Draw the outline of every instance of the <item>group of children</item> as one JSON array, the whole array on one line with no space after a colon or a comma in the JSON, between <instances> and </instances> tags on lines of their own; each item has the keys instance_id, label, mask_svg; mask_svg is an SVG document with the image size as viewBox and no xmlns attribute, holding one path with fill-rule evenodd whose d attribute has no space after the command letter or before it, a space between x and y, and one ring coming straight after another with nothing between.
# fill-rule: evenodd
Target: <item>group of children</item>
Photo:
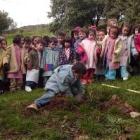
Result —
<instances>
[{"instance_id":1,"label":"group of children","mask_svg":"<svg viewBox=\"0 0 140 140\"><path fill-rule=\"evenodd\" d=\"M28 92L31 92L33 88L39 86L43 87L54 72L55 69L59 67L67 64L72 65L80 61L85 64L86 68L86 72L81 80L83 84L87 84L92 82L97 79L104 80L102 79L111 80L116 80L116 72L119 71L121 76L123 80L127 80L130 73L135 74L140 73L139 69L140 65L139 61L140 45L140 24L135 25L133 29L129 23L124 23L119 27L116 19L109 19L107 25L107 30L99 29L94 26L90 26L88 29L82 28L78 26L71 31L71 36L66 36L63 32L59 32L56 37L50 37L46 36L42 37L38 36L31 37L24 37L20 35L16 35L13 40L13 44L7 47L7 42L4 36L0 36L0 93L4 92L6 86L7 87L9 81L9 89L12 93L17 90L24 89ZM132 33L132 29L135 31Z\"/></svg>"}]
</instances>

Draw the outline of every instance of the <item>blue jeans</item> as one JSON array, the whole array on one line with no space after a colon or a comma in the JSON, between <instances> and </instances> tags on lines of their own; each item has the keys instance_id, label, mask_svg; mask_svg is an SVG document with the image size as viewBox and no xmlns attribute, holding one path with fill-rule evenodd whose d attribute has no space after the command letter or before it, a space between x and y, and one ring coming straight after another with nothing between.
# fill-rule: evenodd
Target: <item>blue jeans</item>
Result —
<instances>
[{"instance_id":1,"label":"blue jeans","mask_svg":"<svg viewBox=\"0 0 140 140\"><path fill-rule=\"evenodd\" d=\"M50 100L58 93L53 92L55 91L49 90L44 94L44 95L36 100L35 101L34 103L39 107L45 106L46 104L50 102Z\"/></svg>"},{"instance_id":2,"label":"blue jeans","mask_svg":"<svg viewBox=\"0 0 140 140\"><path fill-rule=\"evenodd\" d=\"M106 60L106 64L105 77L106 80L115 80L116 78L116 70L112 69L114 70L109 70L109 67L108 60Z\"/></svg>"},{"instance_id":3,"label":"blue jeans","mask_svg":"<svg viewBox=\"0 0 140 140\"><path fill-rule=\"evenodd\" d=\"M26 81L26 86L28 86L32 88L36 88L37 85L38 84L32 81Z\"/></svg>"},{"instance_id":4,"label":"blue jeans","mask_svg":"<svg viewBox=\"0 0 140 140\"><path fill-rule=\"evenodd\" d=\"M39 107L41 107L47 105L54 96L58 94L59 93L57 93L52 90L47 90L47 92L41 97L37 99L36 99L34 103ZM72 97L77 95L78 91L77 84L80 84L78 82L80 81L76 82L75 83L71 88L70 86L71 91L70 89L71 93L70 95L70 92L63 93L65 94Z\"/></svg>"},{"instance_id":5,"label":"blue jeans","mask_svg":"<svg viewBox=\"0 0 140 140\"><path fill-rule=\"evenodd\" d=\"M123 78L128 77L128 74L126 66L121 66L120 70L121 72L121 77Z\"/></svg>"}]
</instances>

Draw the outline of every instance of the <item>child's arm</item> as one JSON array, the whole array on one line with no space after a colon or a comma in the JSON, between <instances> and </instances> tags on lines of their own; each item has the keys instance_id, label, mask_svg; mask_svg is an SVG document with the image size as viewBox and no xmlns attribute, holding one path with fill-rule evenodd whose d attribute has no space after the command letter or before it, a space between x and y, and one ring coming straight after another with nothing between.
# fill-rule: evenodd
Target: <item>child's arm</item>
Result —
<instances>
[{"instance_id":1,"label":"child's arm","mask_svg":"<svg viewBox=\"0 0 140 140\"><path fill-rule=\"evenodd\" d=\"M84 88L82 84L80 79L79 79L76 84L78 90L76 91L78 91L76 95L75 94L75 98L77 101L81 101L83 97L85 90L84 92Z\"/></svg>"},{"instance_id":2,"label":"child's arm","mask_svg":"<svg viewBox=\"0 0 140 140\"><path fill-rule=\"evenodd\" d=\"M82 45L82 43L80 43L77 48L77 52L80 56L81 54L82 59L81 57L81 60L84 64L85 62L86 64L87 58L88 60L87 55Z\"/></svg>"},{"instance_id":3,"label":"child's arm","mask_svg":"<svg viewBox=\"0 0 140 140\"><path fill-rule=\"evenodd\" d=\"M120 38L116 45L116 50L115 48L114 54L116 57L121 53L122 47L122 42Z\"/></svg>"},{"instance_id":4,"label":"child's arm","mask_svg":"<svg viewBox=\"0 0 140 140\"><path fill-rule=\"evenodd\" d=\"M33 56L32 52L33 51L31 51L28 56L27 69L30 70L32 69L33 63L32 65L33 59L33 58L32 54Z\"/></svg>"},{"instance_id":5,"label":"child's arm","mask_svg":"<svg viewBox=\"0 0 140 140\"><path fill-rule=\"evenodd\" d=\"M10 46L8 47L7 47L3 61L3 64L7 64L5 63L9 64L11 57L11 46Z\"/></svg>"},{"instance_id":6,"label":"child's arm","mask_svg":"<svg viewBox=\"0 0 140 140\"><path fill-rule=\"evenodd\" d=\"M138 55L138 53L135 46L134 39L135 38L132 38L130 47L132 55L135 56L133 55Z\"/></svg>"}]
</instances>

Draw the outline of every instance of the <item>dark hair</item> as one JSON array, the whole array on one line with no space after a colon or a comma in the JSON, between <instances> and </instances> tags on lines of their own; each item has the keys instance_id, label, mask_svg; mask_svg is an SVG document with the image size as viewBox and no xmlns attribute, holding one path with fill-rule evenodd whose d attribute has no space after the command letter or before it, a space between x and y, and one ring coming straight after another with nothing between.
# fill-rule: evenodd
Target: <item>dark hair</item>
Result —
<instances>
[{"instance_id":1,"label":"dark hair","mask_svg":"<svg viewBox=\"0 0 140 140\"><path fill-rule=\"evenodd\" d=\"M39 43L44 44L44 41L40 36L36 43L39 44Z\"/></svg>"},{"instance_id":2,"label":"dark hair","mask_svg":"<svg viewBox=\"0 0 140 140\"><path fill-rule=\"evenodd\" d=\"M5 41L7 46L7 40L6 39L2 39L1 42L2 45L2 41Z\"/></svg>"},{"instance_id":3,"label":"dark hair","mask_svg":"<svg viewBox=\"0 0 140 140\"><path fill-rule=\"evenodd\" d=\"M96 36L96 30L94 29L89 29L88 31L88 35L91 33L93 33L94 36Z\"/></svg>"},{"instance_id":4,"label":"dark hair","mask_svg":"<svg viewBox=\"0 0 140 140\"><path fill-rule=\"evenodd\" d=\"M72 70L76 71L74 72L76 73L85 75L86 73L86 67L84 63L77 61L79 62L75 62L72 67Z\"/></svg>"},{"instance_id":5,"label":"dark hair","mask_svg":"<svg viewBox=\"0 0 140 140\"><path fill-rule=\"evenodd\" d=\"M57 38L58 36L62 36L65 37L65 33L61 32L58 32L57 34Z\"/></svg>"},{"instance_id":6,"label":"dark hair","mask_svg":"<svg viewBox=\"0 0 140 140\"><path fill-rule=\"evenodd\" d=\"M56 37L52 37L49 39L49 43L55 42L53 43L58 43L57 38Z\"/></svg>"},{"instance_id":7,"label":"dark hair","mask_svg":"<svg viewBox=\"0 0 140 140\"><path fill-rule=\"evenodd\" d=\"M131 33L132 27L132 25L128 24L130 23L124 22L123 24L122 22L121 29L121 34L122 32L123 27L128 27L129 29L129 31L128 35L132 34Z\"/></svg>"},{"instance_id":8,"label":"dark hair","mask_svg":"<svg viewBox=\"0 0 140 140\"><path fill-rule=\"evenodd\" d=\"M72 38L68 36L66 36L64 40L64 44L65 42L70 43L70 46L72 46Z\"/></svg>"},{"instance_id":9,"label":"dark hair","mask_svg":"<svg viewBox=\"0 0 140 140\"><path fill-rule=\"evenodd\" d=\"M98 32L105 32L103 33L107 34L106 30L104 29L99 29Z\"/></svg>"},{"instance_id":10,"label":"dark hair","mask_svg":"<svg viewBox=\"0 0 140 140\"><path fill-rule=\"evenodd\" d=\"M45 44L43 44L47 47L49 43L49 37L47 36L43 36L43 39Z\"/></svg>"},{"instance_id":11,"label":"dark hair","mask_svg":"<svg viewBox=\"0 0 140 140\"><path fill-rule=\"evenodd\" d=\"M13 39L13 43L18 45L22 42L21 41L22 36L20 35L16 35Z\"/></svg>"},{"instance_id":12,"label":"dark hair","mask_svg":"<svg viewBox=\"0 0 140 140\"><path fill-rule=\"evenodd\" d=\"M133 29L133 33L135 33L135 29L138 28L138 33L140 33L140 24L135 24L137 25L134 25Z\"/></svg>"},{"instance_id":13,"label":"dark hair","mask_svg":"<svg viewBox=\"0 0 140 140\"><path fill-rule=\"evenodd\" d=\"M117 29L117 37L119 35L120 31L119 27L115 26L111 26L109 30L109 34L110 34L110 30L113 29Z\"/></svg>"},{"instance_id":14,"label":"dark hair","mask_svg":"<svg viewBox=\"0 0 140 140\"><path fill-rule=\"evenodd\" d=\"M27 43L31 43L32 42L30 37L26 36L25 38L24 36L24 41Z\"/></svg>"},{"instance_id":15,"label":"dark hair","mask_svg":"<svg viewBox=\"0 0 140 140\"><path fill-rule=\"evenodd\" d=\"M79 26L75 27L71 32L71 37L74 38L74 33L79 33L79 30L82 28Z\"/></svg>"},{"instance_id":16,"label":"dark hair","mask_svg":"<svg viewBox=\"0 0 140 140\"><path fill-rule=\"evenodd\" d=\"M87 29L83 28L82 28L78 31L84 33L87 35L88 33Z\"/></svg>"}]
</instances>

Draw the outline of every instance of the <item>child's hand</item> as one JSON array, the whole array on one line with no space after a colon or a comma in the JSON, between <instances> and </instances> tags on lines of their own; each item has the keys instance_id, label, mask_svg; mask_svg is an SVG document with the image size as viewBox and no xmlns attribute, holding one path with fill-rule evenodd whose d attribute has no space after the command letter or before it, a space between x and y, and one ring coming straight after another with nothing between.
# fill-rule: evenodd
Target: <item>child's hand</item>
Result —
<instances>
[{"instance_id":1,"label":"child's hand","mask_svg":"<svg viewBox=\"0 0 140 140\"><path fill-rule=\"evenodd\" d=\"M3 66L3 67L6 72L9 71L10 67L8 63L5 63Z\"/></svg>"},{"instance_id":2,"label":"child's hand","mask_svg":"<svg viewBox=\"0 0 140 140\"><path fill-rule=\"evenodd\" d=\"M28 63L30 60L29 56L26 60L27 60Z\"/></svg>"},{"instance_id":3,"label":"child's hand","mask_svg":"<svg viewBox=\"0 0 140 140\"><path fill-rule=\"evenodd\" d=\"M117 56L118 56L118 53L114 52L114 55Z\"/></svg>"},{"instance_id":4,"label":"child's hand","mask_svg":"<svg viewBox=\"0 0 140 140\"><path fill-rule=\"evenodd\" d=\"M32 70L32 66L27 66L28 71L29 70Z\"/></svg>"},{"instance_id":5,"label":"child's hand","mask_svg":"<svg viewBox=\"0 0 140 140\"><path fill-rule=\"evenodd\" d=\"M135 61L136 60L137 60L139 55L138 54L134 54L133 56Z\"/></svg>"}]
</instances>

